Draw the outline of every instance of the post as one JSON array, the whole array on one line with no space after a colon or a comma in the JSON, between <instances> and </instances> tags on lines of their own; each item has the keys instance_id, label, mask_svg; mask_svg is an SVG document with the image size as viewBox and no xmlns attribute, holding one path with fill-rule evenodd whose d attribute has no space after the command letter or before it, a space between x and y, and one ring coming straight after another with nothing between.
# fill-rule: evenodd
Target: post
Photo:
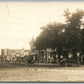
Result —
<instances>
[{"instance_id":1,"label":"post","mask_svg":"<svg viewBox=\"0 0 84 84\"><path fill-rule=\"evenodd\" d=\"M48 50L46 53L47 61L48 64Z\"/></svg>"},{"instance_id":2,"label":"post","mask_svg":"<svg viewBox=\"0 0 84 84\"><path fill-rule=\"evenodd\" d=\"M38 60L40 64L40 51L39 49L39 53Z\"/></svg>"},{"instance_id":3,"label":"post","mask_svg":"<svg viewBox=\"0 0 84 84\"><path fill-rule=\"evenodd\" d=\"M6 58L5 60L6 56L4 56L4 63L6 62Z\"/></svg>"},{"instance_id":4,"label":"post","mask_svg":"<svg viewBox=\"0 0 84 84\"><path fill-rule=\"evenodd\" d=\"M79 53L77 53L77 66L79 66Z\"/></svg>"}]
</instances>

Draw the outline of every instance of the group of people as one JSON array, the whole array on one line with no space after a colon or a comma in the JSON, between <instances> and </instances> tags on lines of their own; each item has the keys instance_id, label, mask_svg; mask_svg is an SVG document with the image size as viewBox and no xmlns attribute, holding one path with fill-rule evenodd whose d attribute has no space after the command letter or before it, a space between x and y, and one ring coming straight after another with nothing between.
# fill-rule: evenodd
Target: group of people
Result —
<instances>
[{"instance_id":1,"label":"group of people","mask_svg":"<svg viewBox=\"0 0 84 84\"><path fill-rule=\"evenodd\" d=\"M65 64L63 65L67 64L67 65L71 63L71 65L73 64L77 64L75 65L79 66L79 64L84 64L84 54L81 52L79 52L75 49L67 49L57 48L57 53L60 65L61 64ZM63 56L63 58L60 57Z\"/></svg>"}]
</instances>

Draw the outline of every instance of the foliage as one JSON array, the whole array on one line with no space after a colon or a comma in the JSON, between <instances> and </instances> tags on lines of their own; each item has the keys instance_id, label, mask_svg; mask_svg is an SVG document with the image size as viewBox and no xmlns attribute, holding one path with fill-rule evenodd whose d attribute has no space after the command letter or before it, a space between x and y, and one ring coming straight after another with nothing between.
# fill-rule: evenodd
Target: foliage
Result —
<instances>
[{"instance_id":1,"label":"foliage","mask_svg":"<svg viewBox=\"0 0 84 84\"><path fill-rule=\"evenodd\" d=\"M67 37L65 41L67 46L69 46L67 47L73 49L73 48L78 50L78 48L80 48L81 41L81 37L80 30L81 32L82 19L84 15L84 11L77 9L76 12L75 12L71 14L68 9L65 11L66 22L67 26L65 33Z\"/></svg>"},{"instance_id":2,"label":"foliage","mask_svg":"<svg viewBox=\"0 0 84 84\"><path fill-rule=\"evenodd\" d=\"M57 22L52 23L45 25L47 26L41 27L42 31L38 37L37 36L35 44L36 48L37 49L41 50L44 49L49 48L54 49L60 47L68 49L75 49L79 50L81 46L84 45L83 43L84 41L84 29L81 29L82 21L82 19L84 15L84 11L79 9L78 8L75 12L71 13L67 8L64 12L65 14L64 16L66 17L66 21L65 24ZM80 49L84 49L84 47L83 47Z\"/></svg>"},{"instance_id":3,"label":"foliage","mask_svg":"<svg viewBox=\"0 0 84 84\"><path fill-rule=\"evenodd\" d=\"M63 39L62 39L62 34L64 33L62 31L65 28L65 25L64 24L58 23L55 22L52 24L51 22L50 24L46 25L44 28L42 28L42 31L41 34L37 37L35 45L36 45L37 49L46 49L46 48L52 48L52 49L55 49L59 45L59 46L62 45ZM61 44L59 45L59 44Z\"/></svg>"}]
</instances>

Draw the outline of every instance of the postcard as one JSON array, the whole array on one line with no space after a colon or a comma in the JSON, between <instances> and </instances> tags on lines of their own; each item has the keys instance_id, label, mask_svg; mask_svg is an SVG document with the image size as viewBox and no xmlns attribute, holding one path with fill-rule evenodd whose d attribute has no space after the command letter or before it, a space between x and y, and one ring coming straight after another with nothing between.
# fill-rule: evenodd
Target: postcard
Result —
<instances>
[{"instance_id":1,"label":"postcard","mask_svg":"<svg viewBox=\"0 0 84 84\"><path fill-rule=\"evenodd\" d=\"M18 2L20 1L15 2L15 1L10 2L8 1L3 1L1 2L0 3L0 82L84 82L84 2L75 2L70 2L64 1L66 2L58 1L35 1L37 2L26 1Z\"/></svg>"}]
</instances>

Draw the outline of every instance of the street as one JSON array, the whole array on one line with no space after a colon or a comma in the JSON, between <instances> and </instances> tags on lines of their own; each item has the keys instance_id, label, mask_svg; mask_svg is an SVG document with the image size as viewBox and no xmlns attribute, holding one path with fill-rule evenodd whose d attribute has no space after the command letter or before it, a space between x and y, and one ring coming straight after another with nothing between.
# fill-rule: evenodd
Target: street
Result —
<instances>
[{"instance_id":1,"label":"street","mask_svg":"<svg viewBox=\"0 0 84 84\"><path fill-rule=\"evenodd\" d=\"M20 81L24 82L22 81L27 82L32 82L30 81L35 82L57 82L61 81L59 82L66 81L64 82L68 81L72 81L70 82L75 81L84 81L84 68L83 66L79 67L54 67L56 66L50 67L52 66L48 67L39 67L35 66L35 68L33 64L32 64L33 66L31 67L27 65L22 64L24 65L19 64L21 65L17 64L18 65L14 64L0 64L1 65L0 68L0 81L6 81L4 82L9 81L9 82L12 81L18 81L22 82Z\"/></svg>"}]
</instances>

